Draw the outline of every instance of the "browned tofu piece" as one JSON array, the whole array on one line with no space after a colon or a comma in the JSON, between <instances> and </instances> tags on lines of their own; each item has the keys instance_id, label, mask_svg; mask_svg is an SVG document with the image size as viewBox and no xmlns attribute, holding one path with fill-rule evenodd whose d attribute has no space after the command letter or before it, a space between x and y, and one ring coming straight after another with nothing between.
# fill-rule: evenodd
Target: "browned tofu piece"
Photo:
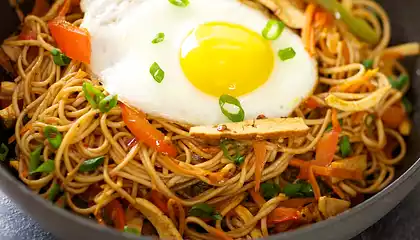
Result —
<instances>
[{"instance_id":1,"label":"browned tofu piece","mask_svg":"<svg viewBox=\"0 0 420 240\"><path fill-rule=\"evenodd\" d=\"M251 120L235 123L228 123L210 126L201 126L191 127L189 134L192 136L207 139L216 139L225 138L241 140L250 140L273 139L282 137L305 136L309 130L309 128L304 122L303 118L273 118L269 119L263 119Z\"/></svg>"}]
</instances>

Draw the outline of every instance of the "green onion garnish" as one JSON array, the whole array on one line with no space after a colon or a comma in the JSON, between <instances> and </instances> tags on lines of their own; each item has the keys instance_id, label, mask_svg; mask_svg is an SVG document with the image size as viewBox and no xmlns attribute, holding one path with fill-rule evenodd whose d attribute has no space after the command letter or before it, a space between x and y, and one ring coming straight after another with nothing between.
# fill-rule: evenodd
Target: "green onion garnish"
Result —
<instances>
[{"instance_id":1,"label":"green onion garnish","mask_svg":"<svg viewBox=\"0 0 420 240\"><path fill-rule=\"evenodd\" d=\"M331 121L327 126L326 130L324 131L327 132L328 132L332 130L333 128ZM339 123L341 127L343 124L343 119L339 119Z\"/></svg>"},{"instance_id":2,"label":"green onion garnish","mask_svg":"<svg viewBox=\"0 0 420 240\"><path fill-rule=\"evenodd\" d=\"M349 137L346 135L344 135L341 139L339 144L341 155L344 158L349 156L352 152L352 148Z\"/></svg>"},{"instance_id":3,"label":"green onion garnish","mask_svg":"<svg viewBox=\"0 0 420 240\"><path fill-rule=\"evenodd\" d=\"M181 7L187 7L189 4L189 0L168 0L170 3L176 6Z\"/></svg>"},{"instance_id":4,"label":"green onion garnish","mask_svg":"<svg viewBox=\"0 0 420 240\"><path fill-rule=\"evenodd\" d=\"M135 228L130 227L126 226L124 228L124 232L131 233L131 234L140 235L140 232Z\"/></svg>"},{"instance_id":5,"label":"green onion garnish","mask_svg":"<svg viewBox=\"0 0 420 240\"><path fill-rule=\"evenodd\" d=\"M281 191L280 187L278 184L272 183L268 183L266 182L261 184L261 189L263 197L267 200L271 199L272 198L277 196Z\"/></svg>"},{"instance_id":6,"label":"green onion garnish","mask_svg":"<svg viewBox=\"0 0 420 240\"><path fill-rule=\"evenodd\" d=\"M239 122L243 121L245 117L245 113L243 108L242 108L241 104L238 99L232 96L224 94L225 95L220 96L219 101L219 105L223 114L230 120L233 122ZM232 113L225 109L225 104L230 104L235 106L240 109L235 113Z\"/></svg>"},{"instance_id":7,"label":"green onion garnish","mask_svg":"<svg viewBox=\"0 0 420 240\"><path fill-rule=\"evenodd\" d=\"M55 184L51 187L49 192L48 193L48 198L50 201L54 201L54 200L58 194L61 190L60 185L56 183L53 183Z\"/></svg>"},{"instance_id":8,"label":"green onion garnish","mask_svg":"<svg viewBox=\"0 0 420 240\"><path fill-rule=\"evenodd\" d=\"M404 108L406 112L406 113L410 114L412 112L413 108L412 104L408 99L407 97L403 97L402 100L403 106L404 104Z\"/></svg>"},{"instance_id":9,"label":"green onion garnish","mask_svg":"<svg viewBox=\"0 0 420 240\"><path fill-rule=\"evenodd\" d=\"M284 188L283 190L285 194L289 197L311 197L314 195L312 187L310 184L304 181L300 181L300 182L292 184L287 184Z\"/></svg>"},{"instance_id":10,"label":"green onion garnish","mask_svg":"<svg viewBox=\"0 0 420 240\"><path fill-rule=\"evenodd\" d=\"M150 69L150 73L153 77L156 82L161 83L163 81L165 74L165 73L155 61L151 66Z\"/></svg>"},{"instance_id":11,"label":"green onion garnish","mask_svg":"<svg viewBox=\"0 0 420 240\"><path fill-rule=\"evenodd\" d=\"M40 165L36 170L30 172L31 175L35 173L52 173L54 171L55 167L54 161L52 160L48 160Z\"/></svg>"},{"instance_id":12,"label":"green onion garnish","mask_svg":"<svg viewBox=\"0 0 420 240\"><path fill-rule=\"evenodd\" d=\"M262 35L265 39L270 40L275 40L280 36L283 31L285 27L285 25L283 22L276 20L271 19L271 20L268 21L265 27L262 32Z\"/></svg>"},{"instance_id":13,"label":"green onion garnish","mask_svg":"<svg viewBox=\"0 0 420 240\"><path fill-rule=\"evenodd\" d=\"M232 141L228 140L224 140L220 142L220 148L221 148L223 152L225 157L237 165L241 165L244 161L245 160L245 156L241 156L238 144ZM234 157L230 156L229 151L227 147L227 144L231 144L234 146L235 150L236 153Z\"/></svg>"},{"instance_id":14,"label":"green onion garnish","mask_svg":"<svg viewBox=\"0 0 420 240\"><path fill-rule=\"evenodd\" d=\"M61 66L66 66L71 62L71 58L68 57L57 49L56 48L52 50L51 53L53 56L53 60L56 65Z\"/></svg>"},{"instance_id":15,"label":"green onion garnish","mask_svg":"<svg viewBox=\"0 0 420 240\"><path fill-rule=\"evenodd\" d=\"M153 44L156 44L161 42L164 41L165 35L165 34L161 32L162 33L158 33L152 41Z\"/></svg>"},{"instance_id":16,"label":"green onion garnish","mask_svg":"<svg viewBox=\"0 0 420 240\"><path fill-rule=\"evenodd\" d=\"M117 95L113 95L113 96L110 95L106 97L99 102L99 109L102 113L106 113L108 112L115 107L118 103L118 97Z\"/></svg>"},{"instance_id":17,"label":"green onion garnish","mask_svg":"<svg viewBox=\"0 0 420 240\"><path fill-rule=\"evenodd\" d=\"M98 106L101 100L105 98L105 95L98 89L88 82L84 82L82 87L86 100L91 104L92 108L98 108Z\"/></svg>"},{"instance_id":18,"label":"green onion garnish","mask_svg":"<svg viewBox=\"0 0 420 240\"><path fill-rule=\"evenodd\" d=\"M278 55L282 61L285 61L291 59L295 57L296 53L292 47L287 47L289 48L282 49L278 51Z\"/></svg>"},{"instance_id":19,"label":"green onion garnish","mask_svg":"<svg viewBox=\"0 0 420 240\"><path fill-rule=\"evenodd\" d=\"M395 80L390 77L388 79L391 85L394 89L400 90L406 86L408 84L409 78L407 75L401 75L398 77L399 78Z\"/></svg>"},{"instance_id":20,"label":"green onion garnish","mask_svg":"<svg viewBox=\"0 0 420 240\"><path fill-rule=\"evenodd\" d=\"M368 60L364 60L362 63L365 67L367 69L371 69L373 66L373 60L371 59L366 59Z\"/></svg>"},{"instance_id":21,"label":"green onion garnish","mask_svg":"<svg viewBox=\"0 0 420 240\"><path fill-rule=\"evenodd\" d=\"M46 126L44 129L44 135L47 139L50 144L54 149L58 149L60 147L62 140L63 137L56 127L52 126Z\"/></svg>"},{"instance_id":22,"label":"green onion garnish","mask_svg":"<svg viewBox=\"0 0 420 240\"><path fill-rule=\"evenodd\" d=\"M40 163L41 154L43 147L44 146L40 145L35 150L30 153L29 170L30 172L35 171L38 167Z\"/></svg>"},{"instance_id":23,"label":"green onion garnish","mask_svg":"<svg viewBox=\"0 0 420 240\"><path fill-rule=\"evenodd\" d=\"M96 170L104 161L104 157L102 156L99 157L91 159L85 161L80 165L79 172L88 172Z\"/></svg>"},{"instance_id":24,"label":"green onion garnish","mask_svg":"<svg viewBox=\"0 0 420 240\"><path fill-rule=\"evenodd\" d=\"M0 146L0 161L5 161L7 158L7 156L9 152L9 148L3 143Z\"/></svg>"},{"instance_id":25,"label":"green onion garnish","mask_svg":"<svg viewBox=\"0 0 420 240\"><path fill-rule=\"evenodd\" d=\"M216 220L222 220L222 216L217 212L216 212L215 208L205 203L199 203L195 205L189 210L189 216L193 216L202 218L206 219L210 218Z\"/></svg>"}]
</instances>

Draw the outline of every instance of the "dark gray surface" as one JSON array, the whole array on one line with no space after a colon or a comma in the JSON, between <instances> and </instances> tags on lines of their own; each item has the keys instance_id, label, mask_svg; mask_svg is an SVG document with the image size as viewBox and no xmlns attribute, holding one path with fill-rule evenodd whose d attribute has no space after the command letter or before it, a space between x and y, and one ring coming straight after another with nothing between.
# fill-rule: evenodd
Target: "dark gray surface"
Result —
<instances>
[{"instance_id":1,"label":"dark gray surface","mask_svg":"<svg viewBox=\"0 0 420 240\"><path fill-rule=\"evenodd\" d=\"M398 206L377 223L352 240L369 240L373 239L390 240L415 240L420 239L420 203L420 186L418 186L409 194L405 200L401 202ZM35 222L20 210L16 206L4 193L0 191L0 240L54 240L55 238L50 234L43 231L36 222Z\"/></svg>"}]
</instances>

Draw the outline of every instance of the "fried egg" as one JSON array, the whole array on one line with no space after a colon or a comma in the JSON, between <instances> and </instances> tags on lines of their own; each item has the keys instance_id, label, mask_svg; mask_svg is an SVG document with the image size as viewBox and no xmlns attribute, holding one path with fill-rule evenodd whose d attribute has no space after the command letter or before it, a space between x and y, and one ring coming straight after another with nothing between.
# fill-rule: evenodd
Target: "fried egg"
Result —
<instances>
[{"instance_id":1,"label":"fried egg","mask_svg":"<svg viewBox=\"0 0 420 240\"><path fill-rule=\"evenodd\" d=\"M233 96L239 100L245 113L245 119L253 119L262 114L268 117L286 117L298 106L301 101L309 96L316 85L317 77L316 62L305 50L302 40L292 30L285 28L280 37L271 41L264 38L261 33L270 19L263 13L236 0L191 0L187 7L179 7L172 4L167 0L83 0L82 5L85 15L82 25L90 31L92 47L91 69L101 80L106 90L111 94L117 94L120 100L148 114L195 125L207 125L228 122L228 118L222 113L219 104L219 97L224 94ZM292 48L296 54L292 59L282 61L278 55L278 50ZM152 65L159 67L164 75L162 81L156 81L151 70ZM159 41L153 41L157 36L161 37Z\"/></svg>"}]
</instances>

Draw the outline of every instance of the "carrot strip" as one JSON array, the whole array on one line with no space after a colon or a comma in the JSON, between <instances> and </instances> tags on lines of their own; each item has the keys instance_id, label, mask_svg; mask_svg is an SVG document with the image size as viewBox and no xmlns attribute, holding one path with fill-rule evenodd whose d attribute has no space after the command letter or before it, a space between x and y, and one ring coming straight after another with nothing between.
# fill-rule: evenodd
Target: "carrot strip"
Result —
<instances>
[{"instance_id":1,"label":"carrot strip","mask_svg":"<svg viewBox=\"0 0 420 240\"><path fill-rule=\"evenodd\" d=\"M31 14L39 17L43 16L49 11L50 7L50 6L46 0L35 0L35 3L33 8Z\"/></svg>"},{"instance_id":2,"label":"carrot strip","mask_svg":"<svg viewBox=\"0 0 420 240\"><path fill-rule=\"evenodd\" d=\"M311 52L311 50L314 48L310 46L311 42L311 36L315 34L310 32L314 31L314 29L312 27L313 19L316 8L316 5L312 3L310 3L307 7L305 11L305 13L306 19L305 24L302 30L302 39L306 49L311 55L315 53Z\"/></svg>"},{"instance_id":3,"label":"carrot strip","mask_svg":"<svg viewBox=\"0 0 420 240\"><path fill-rule=\"evenodd\" d=\"M366 112L362 111L363 112L357 112L353 114L352 113L351 120L353 125L359 125L361 123Z\"/></svg>"},{"instance_id":4,"label":"carrot strip","mask_svg":"<svg viewBox=\"0 0 420 240\"><path fill-rule=\"evenodd\" d=\"M125 226L125 216L123 208L121 204L118 200L114 199L114 200L109 203L109 204L105 206L105 212L109 218L110 217L113 220L114 226L116 229L123 230Z\"/></svg>"},{"instance_id":5,"label":"carrot strip","mask_svg":"<svg viewBox=\"0 0 420 240\"><path fill-rule=\"evenodd\" d=\"M31 130L32 128L32 124L28 124L24 126L21 130L19 134L21 135L19 136L23 136L26 132ZM14 135L12 135L8 140L8 144L10 144L14 142L16 140L16 136Z\"/></svg>"},{"instance_id":6,"label":"carrot strip","mask_svg":"<svg viewBox=\"0 0 420 240\"><path fill-rule=\"evenodd\" d=\"M318 200L321 196L321 192L318 184L316 180L313 168L313 166L310 166L309 169L309 178L308 180L312 187L314 193L315 199L317 199Z\"/></svg>"},{"instance_id":7,"label":"carrot strip","mask_svg":"<svg viewBox=\"0 0 420 240\"><path fill-rule=\"evenodd\" d=\"M363 76L356 80L348 81L338 85L335 87L333 88L337 91L346 92L354 92L355 90L353 89L349 90L350 87L354 85L361 86L356 84L362 84L366 83L377 73L379 69L375 68L377 69L369 70L363 75ZM356 88L355 86L354 88Z\"/></svg>"},{"instance_id":8,"label":"carrot strip","mask_svg":"<svg viewBox=\"0 0 420 240\"><path fill-rule=\"evenodd\" d=\"M218 239L227 240L232 240L234 239L229 236L224 232L223 231L213 227L209 227L209 229L208 229L210 233L218 237Z\"/></svg>"},{"instance_id":9,"label":"carrot strip","mask_svg":"<svg viewBox=\"0 0 420 240\"><path fill-rule=\"evenodd\" d=\"M316 154L315 161L314 161L310 163L316 165L321 166L327 166L332 162L338 143L339 139L339 135L341 131L341 127L337 116L337 110L333 108L332 113L332 121L333 129L331 132L324 134L324 135L317 144L316 149Z\"/></svg>"},{"instance_id":10,"label":"carrot strip","mask_svg":"<svg viewBox=\"0 0 420 240\"><path fill-rule=\"evenodd\" d=\"M164 213L168 215L169 214L169 210L167 205L166 200L162 194L155 190L152 190L151 194L150 195L150 199L153 204L157 207Z\"/></svg>"},{"instance_id":11,"label":"carrot strip","mask_svg":"<svg viewBox=\"0 0 420 240\"><path fill-rule=\"evenodd\" d=\"M259 192L257 192L253 189L250 189L249 192L252 198L256 204L260 207L265 203L266 203L265 199L261 196Z\"/></svg>"},{"instance_id":12,"label":"carrot strip","mask_svg":"<svg viewBox=\"0 0 420 240\"><path fill-rule=\"evenodd\" d=\"M299 211L295 208L288 208L282 207L278 207L272 211L268 216L267 218L267 222L269 225L273 224L277 224L289 221L294 221L299 220Z\"/></svg>"},{"instance_id":13,"label":"carrot strip","mask_svg":"<svg viewBox=\"0 0 420 240\"><path fill-rule=\"evenodd\" d=\"M313 97L309 97L305 102L305 105L307 108L314 109L318 108L320 105Z\"/></svg>"},{"instance_id":14,"label":"carrot strip","mask_svg":"<svg viewBox=\"0 0 420 240\"><path fill-rule=\"evenodd\" d=\"M253 146L256 157L255 166L255 183L256 181L255 190L256 192L260 192L259 191L261 180L262 171L263 171L265 163L266 151L266 143L263 141L255 141L257 142L253 142Z\"/></svg>"},{"instance_id":15,"label":"carrot strip","mask_svg":"<svg viewBox=\"0 0 420 240\"><path fill-rule=\"evenodd\" d=\"M386 109L383 114L382 117L383 122L385 126L395 129L399 127L400 125L404 120L406 116L406 112L404 110L403 106L400 104L394 104Z\"/></svg>"},{"instance_id":16,"label":"carrot strip","mask_svg":"<svg viewBox=\"0 0 420 240\"><path fill-rule=\"evenodd\" d=\"M63 4L61 9L58 14L58 16L63 17L67 15L70 10L71 5L72 1L73 0L66 0Z\"/></svg>"},{"instance_id":17,"label":"carrot strip","mask_svg":"<svg viewBox=\"0 0 420 240\"><path fill-rule=\"evenodd\" d=\"M342 131L341 126L338 119L338 113L336 109L332 109L332 120L333 130L339 133Z\"/></svg>"}]
</instances>

